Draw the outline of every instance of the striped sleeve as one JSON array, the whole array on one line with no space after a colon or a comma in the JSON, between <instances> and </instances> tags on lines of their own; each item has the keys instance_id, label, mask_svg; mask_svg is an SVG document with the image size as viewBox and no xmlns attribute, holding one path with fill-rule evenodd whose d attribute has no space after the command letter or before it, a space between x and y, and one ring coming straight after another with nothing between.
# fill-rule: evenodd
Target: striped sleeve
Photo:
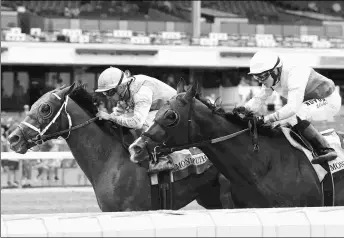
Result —
<instances>
[{"instance_id":1,"label":"striped sleeve","mask_svg":"<svg viewBox=\"0 0 344 238\"><path fill-rule=\"evenodd\" d=\"M134 98L134 108L133 112L131 116L119 116L111 115L113 121L122 126L135 129L141 129L148 116L152 103L153 93L151 89L147 87L143 86L142 86L138 92L133 96Z\"/></svg>"}]
</instances>

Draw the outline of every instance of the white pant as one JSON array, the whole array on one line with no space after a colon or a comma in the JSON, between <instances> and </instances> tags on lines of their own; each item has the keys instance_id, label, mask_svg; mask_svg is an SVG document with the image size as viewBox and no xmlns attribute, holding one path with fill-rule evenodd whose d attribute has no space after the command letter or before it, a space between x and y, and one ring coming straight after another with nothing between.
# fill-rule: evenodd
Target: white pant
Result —
<instances>
[{"instance_id":1,"label":"white pant","mask_svg":"<svg viewBox=\"0 0 344 238\"><path fill-rule=\"evenodd\" d=\"M323 99L313 99L303 102L301 107L299 111L298 111L296 115L284 120L279 121L278 124L284 124L288 123L293 126L297 124L296 116L303 120L307 120L311 122L314 121L323 121L333 117L340 111L342 99L337 91L334 91L331 95Z\"/></svg>"}]
</instances>

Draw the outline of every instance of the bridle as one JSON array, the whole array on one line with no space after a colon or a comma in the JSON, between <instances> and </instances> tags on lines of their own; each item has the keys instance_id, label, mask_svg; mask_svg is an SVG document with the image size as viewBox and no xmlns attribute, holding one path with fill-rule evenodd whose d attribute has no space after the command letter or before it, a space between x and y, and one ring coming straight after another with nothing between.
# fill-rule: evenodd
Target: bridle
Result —
<instances>
[{"instance_id":1,"label":"bridle","mask_svg":"<svg viewBox=\"0 0 344 238\"><path fill-rule=\"evenodd\" d=\"M172 110L175 116L175 121L168 125L165 125L159 122L158 120L154 119L154 122L158 124L161 128L163 128L166 134L167 135L165 140L161 143L164 146L162 147L158 145L153 148L153 151L151 151L146 140L144 142L146 146L145 147L150 157L151 161L156 162L158 162L157 155L165 153L162 150L166 149L164 148L169 148L166 143L169 139L170 137L168 133L167 132L178 125L180 117L178 113L174 110ZM191 140L191 133L190 133L192 121L191 118L192 114L191 113L193 108L193 104L191 103L189 104L188 117L188 125L187 136L188 140L187 144L189 144ZM154 136L146 132L143 132L142 135L145 136L155 142L157 142L158 141L152 137Z\"/></svg>"},{"instance_id":2,"label":"bridle","mask_svg":"<svg viewBox=\"0 0 344 238\"><path fill-rule=\"evenodd\" d=\"M20 130L25 139L28 143L34 143L35 145L39 145L43 143L44 141L57 137L61 135L66 141L69 138L71 131L80 128L89 124L98 119L98 117L94 117L90 119L83 123L79 124L75 126L72 126L72 121L70 116L67 110L68 100L69 102L69 98L68 94L65 98L65 100L62 104L60 108L54 117L49 123L42 131L38 128L24 121L19 124L18 127ZM68 129L63 130L58 132L46 135L45 134L48 130L56 121L62 113L63 109L68 119ZM32 138L27 138L25 133L24 130L23 126L26 126L35 131L39 133L36 136ZM52 93L57 99L61 101L61 97L56 94L57 93ZM63 137L62 135L66 133L68 133L69 134L65 137Z\"/></svg>"},{"instance_id":3,"label":"bridle","mask_svg":"<svg viewBox=\"0 0 344 238\"><path fill-rule=\"evenodd\" d=\"M213 139L203 140L199 142L190 143L191 139L190 132L191 128L192 118L193 102L190 103L188 114L188 131L187 129L188 137L188 143L180 146L169 147L166 143L169 140L170 136L167 132L172 128L163 124L157 120L153 121L158 124L165 132L167 136L163 142L159 142L155 139L153 135L152 135L147 132L142 133L142 135L150 139L155 142L161 144L154 147L152 152L150 148L149 150L148 142L144 141L146 149L148 153L150 158L155 162L157 162L157 156L169 154L181 150L196 147L202 146L208 144L213 144L228 140L244 133L250 130L251 126L247 128L231 134ZM256 147L255 143L254 151L258 151L258 144ZM173 127L177 126L179 117L175 120L177 121ZM177 116L179 115L173 109L173 111Z\"/></svg>"}]
</instances>

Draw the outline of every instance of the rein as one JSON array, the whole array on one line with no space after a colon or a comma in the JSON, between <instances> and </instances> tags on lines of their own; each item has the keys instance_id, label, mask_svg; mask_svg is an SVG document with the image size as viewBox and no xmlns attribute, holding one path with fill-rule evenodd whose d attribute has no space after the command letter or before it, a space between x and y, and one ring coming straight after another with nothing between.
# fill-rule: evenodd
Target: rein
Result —
<instances>
[{"instance_id":1,"label":"rein","mask_svg":"<svg viewBox=\"0 0 344 238\"><path fill-rule=\"evenodd\" d=\"M240 131L224 136L213 139L201 141L201 142L192 143L180 146L174 147L161 147L157 146L154 148L154 152L157 154L161 154L170 153L184 149L193 148L191 147L196 147L208 144L213 144L228 140L229 139L233 138L250 130L250 128L246 128L246 129Z\"/></svg>"}]
</instances>

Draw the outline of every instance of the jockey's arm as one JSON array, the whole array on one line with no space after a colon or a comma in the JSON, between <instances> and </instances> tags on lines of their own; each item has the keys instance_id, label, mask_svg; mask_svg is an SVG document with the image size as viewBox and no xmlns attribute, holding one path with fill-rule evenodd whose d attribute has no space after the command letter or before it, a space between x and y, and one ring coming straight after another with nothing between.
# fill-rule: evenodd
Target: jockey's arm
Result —
<instances>
[{"instance_id":1,"label":"jockey's arm","mask_svg":"<svg viewBox=\"0 0 344 238\"><path fill-rule=\"evenodd\" d=\"M265 116L264 121L270 123L286 119L296 114L302 105L304 98L305 90L310 72L307 68L297 68L289 73L287 86L288 92L287 100L287 104L274 113Z\"/></svg>"},{"instance_id":2,"label":"jockey's arm","mask_svg":"<svg viewBox=\"0 0 344 238\"><path fill-rule=\"evenodd\" d=\"M134 129L141 129L149 113L152 103L153 93L151 89L147 87L143 86L142 86L138 92L133 96L134 98L134 107L133 114L131 117L121 116L116 116L116 114L111 113L111 120L120 125L126 127Z\"/></svg>"},{"instance_id":3,"label":"jockey's arm","mask_svg":"<svg viewBox=\"0 0 344 238\"><path fill-rule=\"evenodd\" d=\"M113 108L113 110L112 114L115 114L113 115L118 116L124 114L126 110L126 103L122 101L119 101L116 106L116 107Z\"/></svg>"},{"instance_id":4,"label":"jockey's arm","mask_svg":"<svg viewBox=\"0 0 344 238\"><path fill-rule=\"evenodd\" d=\"M254 111L252 112L257 112L261 109L268 97L272 95L273 91L271 88L268 88L264 85L262 85L261 89L257 95L256 95L245 104L244 107L248 109Z\"/></svg>"}]
</instances>

